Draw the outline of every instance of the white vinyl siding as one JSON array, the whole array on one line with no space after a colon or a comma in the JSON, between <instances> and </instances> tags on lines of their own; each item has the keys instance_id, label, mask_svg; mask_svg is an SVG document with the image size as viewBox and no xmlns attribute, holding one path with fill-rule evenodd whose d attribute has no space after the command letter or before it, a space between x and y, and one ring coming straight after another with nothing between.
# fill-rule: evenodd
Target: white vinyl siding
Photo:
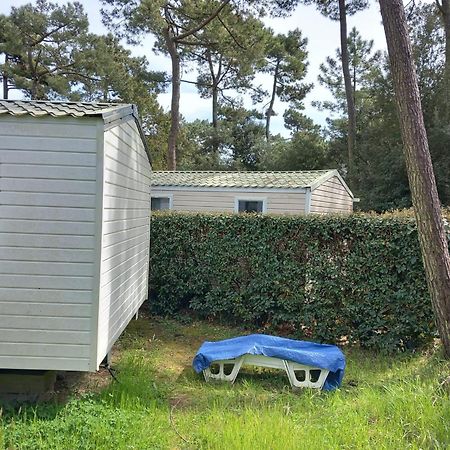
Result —
<instances>
[{"instance_id":1,"label":"white vinyl siding","mask_svg":"<svg viewBox=\"0 0 450 450\"><path fill-rule=\"evenodd\" d=\"M93 119L10 117L2 116L0 122L0 368L74 370L92 370L90 363L91 321L94 281L96 214L97 120Z\"/></svg>"},{"instance_id":2,"label":"white vinyl siding","mask_svg":"<svg viewBox=\"0 0 450 450\"><path fill-rule=\"evenodd\" d=\"M103 215L103 231L101 261L100 296L98 331L97 364L100 363L147 296L148 287L149 239L150 222L150 165L135 122L126 122L105 132L104 154Z\"/></svg>"},{"instance_id":3,"label":"white vinyl siding","mask_svg":"<svg viewBox=\"0 0 450 450\"><path fill-rule=\"evenodd\" d=\"M253 190L220 190L220 188L214 190L188 189L184 190L180 188L172 190L168 187L163 190L156 188L152 191L152 195L156 197L172 196L172 209L176 211L217 212L228 212L233 213L235 210L235 201L236 197L248 200L265 198L266 202L266 212L270 214L305 214L305 193L300 191L296 192L278 192L274 190L273 192Z\"/></svg>"},{"instance_id":4,"label":"white vinyl siding","mask_svg":"<svg viewBox=\"0 0 450 450\"><path fill-rule=\"evenodd\" d=\"M311 195L311 203L310 212L315 213L351 213L353 210L353 199L342 184L338 177L334 176L322 184L313 191Z\"/></svg>"}]
</instances>

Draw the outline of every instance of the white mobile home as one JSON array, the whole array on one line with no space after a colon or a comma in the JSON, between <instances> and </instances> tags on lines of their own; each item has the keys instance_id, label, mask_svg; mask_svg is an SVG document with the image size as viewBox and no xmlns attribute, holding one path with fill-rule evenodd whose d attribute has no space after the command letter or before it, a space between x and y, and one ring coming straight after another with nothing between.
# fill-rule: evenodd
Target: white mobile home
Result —
<instances>
[{"instance_id":1,"label":"white mobile home","mask_svg":"<svg viewBox=\"0 0 450 450\"><path fill-rule=\"evenodd\" d=\"M147 296L149 243L150 167L143 134L134 105L2 100L0 104L0 369L29 369L95 371Z\"/></svg>"},{"instance_id":2,"label":"white mobile home","mask_svg":"<svg viewBox=\"0 0 450 450\"><path fill-rule=\"evenodd\" d=\"M353 211L353 195L337 170L317 170L315 171L266 172L257 171L253 172L198 171L184 172L153 172L151 177L152 191L152 210L171 209L178 211L217 212L254 212L278 214L339 213L349 213Z\"/></svg>"}]
</instances>

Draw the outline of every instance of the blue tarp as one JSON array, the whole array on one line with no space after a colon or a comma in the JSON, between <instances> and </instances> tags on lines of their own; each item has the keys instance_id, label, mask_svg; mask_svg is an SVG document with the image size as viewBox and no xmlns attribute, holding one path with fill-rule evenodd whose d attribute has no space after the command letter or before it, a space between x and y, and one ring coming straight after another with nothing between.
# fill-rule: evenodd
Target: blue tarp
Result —
<instances>
[{"instance_id":1,"label":"blue tarp","mask_svg":"<svg viewBox=\"0 0 450 450\"><path fill-rule=\"evenodd\" d=\"M329 345L259 334L251 335L233 338L215 342L204 342L198 351L193 361L194 370L198 373L210 366L215 361L236 358L246 354L269 356L292 361L301 364L326 369L330 371L322 389L330 391L339 387L343 379L345 367L345 356L339 348L333 345Z\"/></svg>"}]
</instances>

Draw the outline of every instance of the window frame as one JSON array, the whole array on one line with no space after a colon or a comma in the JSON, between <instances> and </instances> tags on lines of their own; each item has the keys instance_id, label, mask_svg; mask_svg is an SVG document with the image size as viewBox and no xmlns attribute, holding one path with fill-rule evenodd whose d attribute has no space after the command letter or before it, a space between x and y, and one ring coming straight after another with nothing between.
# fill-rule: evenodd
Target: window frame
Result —
<instances>
[{"instance_id":1,"label":"window frame","mask_svg":"<svg viewBox=\"0 0 450 450\"><path fill-rule=\"evenodd\" d=\"M234 212L239 214L240 213L239 208L239 203L240 201L251 202L262 202L262 211L256 214L266 214L267 212L267 197L258 197L239 195L241 196L236 196L235 199Z\"/></svg>"},{"instance_id":2,"label":"window frame","mask_svg":"<svg viewBox=\"0 0 450 450\"><path fill-rule=\"evenodd\" d=\"M173 195L171 194L159 194L155 195L151 195L150 202L150 210L153 211L163 211L172 210L173 208ZM155 209L155 210L151 208L151 202L153 198L164 199L169 199L169 208L167 209Z\"/></svg>"}]
</instances>

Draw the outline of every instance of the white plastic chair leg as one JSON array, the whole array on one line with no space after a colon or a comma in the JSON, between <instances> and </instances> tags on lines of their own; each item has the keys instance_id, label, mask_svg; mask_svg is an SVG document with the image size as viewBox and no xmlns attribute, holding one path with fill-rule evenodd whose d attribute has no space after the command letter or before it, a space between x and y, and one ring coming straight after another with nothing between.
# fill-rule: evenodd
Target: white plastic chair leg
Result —
<instances>
[{"instance_id":1,"label":"white plastic chair leg","mask_svg":"<svg viewBox=\"0 0 450 450\"><path fill-rule=\"evenodd\" d=\"M328 370L315 367L308 366L302 365L285 360L286 372L290 382L291 386L296 388L305 387L320 389L322 388L327 376L329 372ZM296 371L303 371L305 375L304 380L300 380L297 378ZM314 381L312 376L311 371L320 371L318 378Z\"/></svg>"},{"instance_id":2,"label":"white plastic chair leg","mask_svg":"<svg viewBox=\"0 0 450 450\"><path fill-rule=\"evenodd\" d=\"M233 384L236 379L242 365L248 365L271 368L284 369L292 388L303 388L308 387L310 388L321 389L329 372L328 370L310 366L303 365L286 360L260 355L244 355L238 358L227 360L217 360L212 363L218 366L218 373L212 373L210 366L203 371L205 381L216 380L227 381ZM233 365L233 368L229 374L225 374L225 365ZM302 371L304 374L304 379L299 380L296 375L296 371ZM318 377L312 375L311 371L316 371L320 372Z\"/></svg>"},{"instance_id":3,"label":"white plastic chair leg","mask_svg":"<svg viewBox=\"0 0 450 450\"><path fill-rule=\"evenodd\" d=\"M219 369L218 373L215 374L211 372L210 367L209 367L202 371L206 382L212 379L226 381L234 383L237 376L244 360L244 356L235 359L215 361L212 363L218 365ZM230 365L234 364L232 371L227 375L224 370L224 365Z\"/></svg>"}]
</instances>

